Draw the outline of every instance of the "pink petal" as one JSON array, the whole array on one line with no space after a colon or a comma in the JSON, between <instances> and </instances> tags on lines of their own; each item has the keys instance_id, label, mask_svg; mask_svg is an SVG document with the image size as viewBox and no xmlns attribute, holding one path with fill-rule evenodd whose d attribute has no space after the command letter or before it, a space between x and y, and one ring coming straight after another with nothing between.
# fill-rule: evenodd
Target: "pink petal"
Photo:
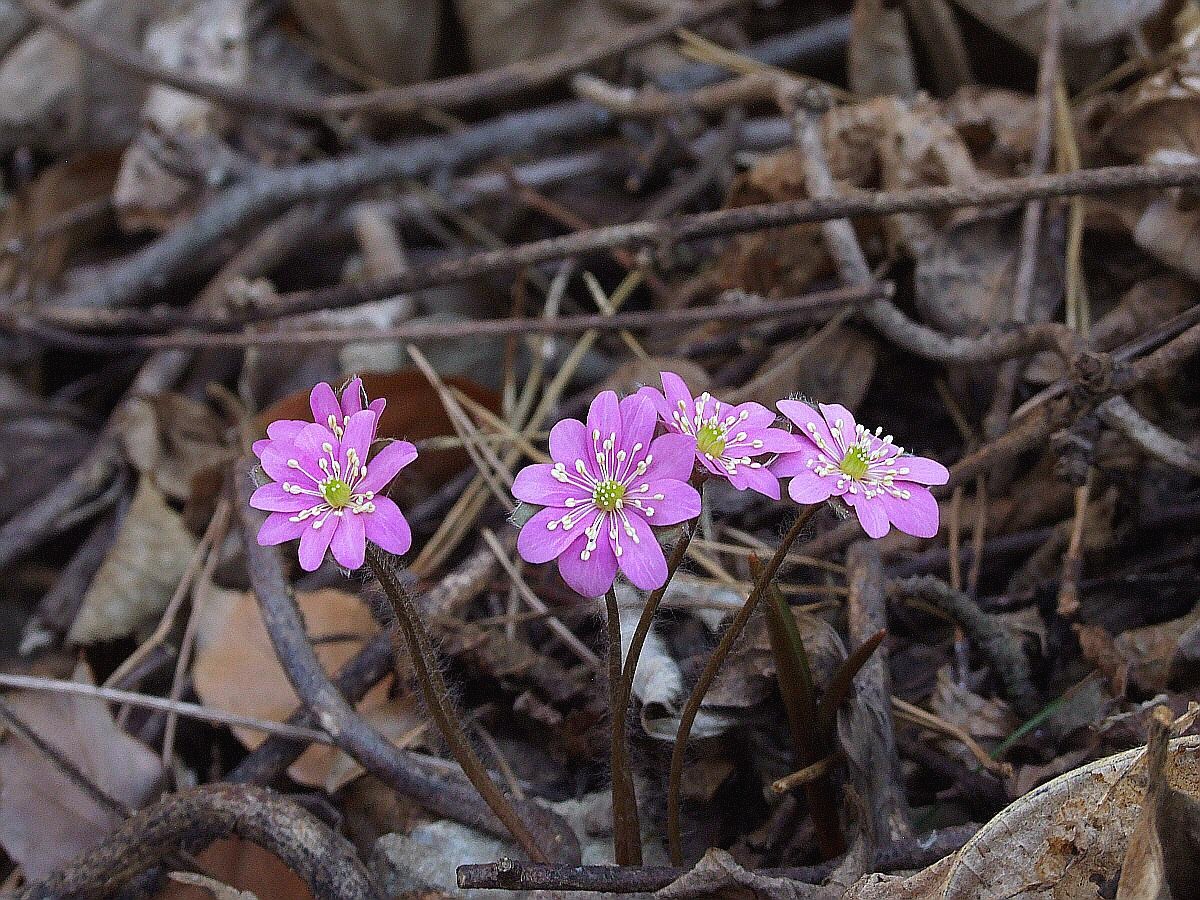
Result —
<instances>
[{"instance_id":1,"label":"pink petal","mask_svg":"<svg viewBox=\"0 0 1200 900\"><path fill-rule=\"evenodd\" d=\"M367 461L369 449L375 433L376 425L376 418L374 413L364 410L351 415L347 421L338 451L338 456L344 479L349 475L349 452L352 448L356 453L360 463Z\"/></svg>"},{"instance_id":2,"label":"pink petal","mask_svg":"<svg viewBox=\"0 0 1200 900\"><path fill-rule=\"evenodd\" d=\"M321 424L309 424L297 435L294 445L297 452L296 457L306 470L313 474L323 471L318 464L319 460L329 460L331 453L324 448L328 445L333 453L337 452L338 440L327 427Z\"/></svg>"},{"instance_id":3,"label":"pink petal","mask_svg":"<svg viewBox=\"0 0 1200 900\"><path fill-rule=\"evenodd\" d=\"M917 537L930 538L937 535L939 528L939 506L928 489L914 483L897 481L894 486L899 490L908 490L911 499L905 500L886 493L879 497L888 517L898 530Z\"/></svg>"},{"instance_id":4,"label":"pink petal","mask_svg":"<svg viewBox=\"0 0 1200 900\"><path fill-rule=\"evenodd\" d=\"M364 391L361 378L354 377L344 386L341 392L340 408L342 417L348 418L363 410L363 403Z\"/></svg>"},{"instance_id":5,"label":"pink petal","mask_svg":"<svg viewBox=\"0 0 1200 900\"><path fill-rule=\"evenodd\" d=\"M252 451L256 457L261 457L263 451L272 445L274 443L269 439L260 439L252 443Z\"/></svg>"},{"instance_id":6,"label":"pink petal","mask_svg":"<svg viewBox=\"0 0 1200 900\"><path fill-rule=\"evenodd\" d=\"M934 460L917 456L901 456L895 460L895 471L898 479L930 485L938 485L947 484L949 477L949 473L947 468Z\"/></svg>"},{"instance_id":7,"label":"pink petal","mask_svg":"<svg viewBox=\"0 0 1200 900\"><path fill-rule=\"evenodd\" d=\"M411 548L412 540L411 528L397 505L389 497L378 495L372 500L375 506L375 512L357 514L363 518L366 538L390 553L402 555Z\"/></svg>"},{"instance_id":8,"label":"pink petal","mask_svg":"<svg viewBox=\"0 0 1200 900\"><path fill-rule=\"evenodd\" d=\"M805 446L810 446L810 443L795 435L782 429L770 428L757 431L753 431L748 434L748 441L762 441L762 448L746 447L737 444L738 451L750 456L768 453L787 453L794 452Z\"/></svg>"},{"instance_id":9,"label":"pink petal","mask_svg":"<svg viewBox=\"0 0 1200 900\"><path fill-rule=\"evenodd\" d=\"M386 399L381 397L371 401L368 405L368 409L376 414L377 419L381 418L386 407Z\"/></svg>"},{"instance_id":10,"label":"pink petal","mask_svg":"<svg viewBox=\"0 0 1200 900\"><path fill-rule=\"evenodd\" d=\"M621 399L619 406L622 423L622 432L618 448L627 451L629 461L633 460L635 446L641 443L643 452L649 446L654 436L658 415L654 404L646 397L636 394Z\"/></svg>"},{"instance_id":11,"label":"pink petal","mask_svg":"<svg viewBox=\"0 0 1200 900\"><path fill-rule=\"evenodd\" d=\"M822 502L839 493L836 476L819 476L807 469L794 475L788 485L788 493L793 501L802 505L808 505Z\"/></svg>"},{"instance_id":12,"label":"pink petal","mask_svg":"<svg viewBox=\"0 0 1200 900\"><path fill-rule=\"evenodd\" d=\"M625 532L619 523L620 532L617 539L623 552L617 558L620 569L635 586L643 590L652 590L662 586L666 581L668 572L664 553L649 525L637 512L626 511L626 519L636 535L636 540Z\"/></svg>"},{"instance_id":13,"label":"pink petal","mask_svg":"<svg viewBox=\"0 0 1200 900\"><path fill-rule=\"evenodd\" d=\"M601 392L591 403L587 417L587 439L589 457L594 457L595 451L592 447L593 437L598 431L599 435L598 444L612 436L615 445L622 446L622 425L619 402L616 393L610 390Z\"/></svg>"},{"instance_id":14,"label":"pink petal","mask_svg":"<svg viewBox=\"0 0 1200 900\"><path fill-rule=\"evenodd\" d=\"M656 480L664 478L686 481L691 477L696 458L696 439L690 435L669 433L660 436L651 443L649 450L652 458L641 480Z\"/></svg>"},{"instance_id":15,"label":"pink petal","mask_svg":"<svg viewBox=\"0 0 1200 900\"><path fill-rule=\"evenodd\" d=\"M307 527L311 524L310 520L299 522L291 522L291 513L281 512L274 512L266 518L257 535L257 541L260 546L274 546L300 537Z\"/></svg>"},{"instance_id":16,"label":"pink petal","mask_svg":"<svg viewBox=\"0 0 1200 900\"><path fill-rule=\"evenodd\" d=\"M782 454L770 464L769 468L777 477L788 477L811 471L812 467L808 465L809 460L813 461L814 465L827 458L810 443L797 439L801 447L796 451Z\"/></svg>"},{"instance_id":17,"label":"pink petal","mask_svg":"<svg viewBox=\"0 0 1200 900\"><path fill-rule=\"evenodd\" d=\"M694 399L691 390L678 374L671 372L661 372L660 376L664 389L664 395L667 406L666 420L673 422L676 412L690 421L694 419L695 413Z\"/></svg>"},{"instance_id":18,"label":"pink petal","mask_svg":"<svg viewBox=\"0 0 1200 900\"><path fill-rule=\"evenodd\" d=\"M369 460L367 475L359 484L356 489L363 493L367 491L378 493L382 491L401 470L417 458L418 453L414 445L406 441L395 441L386 445L382 450Z\"/></svg>"},{"instance_id":19,"label":"pink petal","mask_svg":"<svg viewBox=\"0 0 1200 900\"><path fill-rule=\"evenodd\" d=\"M695 518L700 514L701 501L699 492L687 482L673 479L660 479L647 483L647 491L639 491L640 485L636 485L627 496L638 500L643 508L640 512L651 525L658 526L672 525ZM646 512L645 509L652 509L653 513ZM657 499L660 494L663 499Z\"/></svg>"},{"instance_id":20,"label":"pink petal","mask_svg":"<svg viewBox=\"0 0 1200 900\"><path fill-rule=\"evenodd\" d=\"M589 514L569 528L565 528L559 523L552 528L548 527L552 521L556 523L570 510L560 507L547 507L534 514L523 526L518 536L517 548L523 560L535 564L544 563L559 556L594 519L594 515Z\"/></svg>"},{"instance_id":21,"label":"pink petal","mask_svg":"<svg viewBox=\"0 0 1200 900\"><path fill-rule=\"evenodd\" d=\"M587 540L586 535L580 535L558 556L558 567L561 577L572 590L584 597L592 598L604 595L612 585L618 568L616 559L605 532L600 535L597 545L586 561L580 557Z\"/></svg>"},{"instance_id":22,"label":"pink petal","mask_svg":"<svg viewBox=\"0 0 1200 900\"><path fill-rule=\"evenodd\" d=\"M780 500L780 486L777 478L767 467L753 468L740 464L733 475L729 478L731 485L740 490L751 489L771 499Z\"/></svg>"},{"instance_id":23,"label":"pink petal","mask_svg":"<svg viewBox=\"0 0 1200 900\"><path fill-rule=\"evenodd\" d=\"M831 432L835 434L840 433L843 448L847 448L857 442L856 428L857 424L852 413L845 407L839 404L819 404L821 413Z\"/></svg>"},{"instance_id":24,"label":"pink petal","mask_svg":"<svg viewBox=\"0 0 1200 900\"><path fill-rule=\"evenodd\" d=\"M274 443L262 451L260 462L267 475L277 482L293 482L309 489L315 489L318 481L323 477L322 473L311 454L300 450L294 445L281 445ZM288 461L296 458L302 469L290 468Z\"/></svg>"},{"instance_id":25,"label":"pink petal","mask_svg":"<svg viewBox=\"0 0 1200 900\"><path fill-rule=\"evenodd\" d=\"M870 538L880 538L887 534L890 529L888 511L882 498L878 496L868 499L861 493L847 493L841 496L855 509L859 522Z\"/></svg>"},{"instance_id":26,"label":"pink petal","mask_svg":"<svg viewBox=\"0 0 1200 900\"><path fill-rule=\"evenodd\" d=\"M298 556L301 568L310 572L319 568L327 550L339 526L340 518L331 514L326 514L324 518L306 520L307 527L301 535Z\"/></svg>"},{"instance_id":27,"label":"pink petal","mask_svg":"<svg viewBox=\"0 0 1200 900\"><path fill-rule=\"evenodd\" d=\"M598 475L590 438L584 424L577 419L563 419L556 423L551 430L549 438L550 455L555 461L564 463L569 471L575 472L575 460L583 460L589 472Z\"/></svg>"},{"instance_id":28,"label":"pink petal","mask_svg":"<svg viewBox=\"0 0 1200 900\"><path fill-rule=\"evenodd\" d=\"M670 403L660 391L650 386L644 386L638 390L637 394L644 397L652 403L661 420L668 429L678 432L678 427L673 420Z\"/></svg>"},{"instance_id":29,"label":"pink petal","mask_svg":"<svg viewBox=\"0 0 1200 900\"><path fill-rule=\"evenodd\" d=\"M590 498L590 492L573 484L564 484L552 476L553 466L548 464L532 464L519 471L512 486L513 496L519 500L543 506L564 507L566 500Z\"/></svg>"},{"instance_id":30,"label":"pink petal","mask_svg":"<svg viewBox=\"0 0 1200 900\"><path fill-rule=\"evenodd\" d=\"M730 408L725 415L739 418L743 412L747 413L746 418L740 420L739 424L733 429L735 433L739 430L751 431L768 428L776 422L777 417L775 413L760 403L749 401Z\"/></svg>"},{"instance_id":31,"label":"pink petal","mask_svg":"<svg viewBox=\"0 0 1200 900\"><path fill-rule=\"evenodd\" d=\"M355 570L363 565L365 558L365 519L372 515L367 513L354 513L347 510L342 514L340 524L330 544L331 551L336 561L346 569Z\"/></svg>"},{"instance_id":32,"label":"pink petal","mask_svg":"<svg viewBox=\"0 0 1200 900\"><path fill-rule=\"evenodd\" d=\"M249 505L256 509L275 512L297 512L321 502L320 498L307 495L297 495L284 490L281 484L274 482L256 488L249 501Z\"/></svg>"},{"instance_id":33,"label":"pink petal","mask_svg":"<svg viewBox=\"0 0 1200 900\"><path fill-rule=\"evenodd\" d=\"M829 428L822 417L811 407L801 401L789 400L781 400L776 404L780 411L799 428L798 433L817 446L814 436L819 436L833 449L834 443Z\"/></svg>"},{"instance_id":34,"label":"pink petal","mask_svg":"<svg viewBox=\"0 0 1200 900\"><path fill-rule=\"evenodd\" d=\"M314 386L310 394L310 406L314 421L327 427L331 420L340 425L343 417L340 405L332 387L328 383L320 382Z\"/></svg>"},{"instance_id":35,"label":"pink petal","mask_svg":"<svg viewBox=\"0 0 1200 900\"><path fill-rule=\"evenodd\" d=\"M293 442L298 435L309 423L302 420L277 420L270 423L267 427L268 437L275 441L281 441L289 443Z\"/></svg>"}]
</instances>

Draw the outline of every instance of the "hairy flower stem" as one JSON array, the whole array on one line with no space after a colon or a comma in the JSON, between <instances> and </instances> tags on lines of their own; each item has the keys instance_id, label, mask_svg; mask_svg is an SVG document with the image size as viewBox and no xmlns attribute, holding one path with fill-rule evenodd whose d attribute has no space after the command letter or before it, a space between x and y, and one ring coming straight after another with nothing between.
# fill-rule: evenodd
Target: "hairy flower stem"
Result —
<instances>
[{"instance_id":1,"label":"hairy flower stem","mask_svg":"<svg viewBox=\"0 0 1200 900\"><path fill-rule=\"evenodd\" d=\"M635 861L628 864L641 865L640 823L635 791L629 767L628 722L634 678L640 656L657 610L673 577L686 555L695 527L690 528L685 524L667 562L668 572L666 582L648 595L631 640L622 671L618 657L619 678L614 681L612 657L609 662L610 689L615 682L620 689L611 693L612 727L612 765L614 785L620 775L627 779L628 809L622 811L625 817L619 825L631 828L636 842ZM613 820L614 828L614 848L618 839L618 809L614 800ZM609 625L610 646L615 632ZM619 647L620 635L618 626L615 636ZM610 607L610 617L615 607L615 602Z\"/></svg>"},{"instance_id":2,"label":"hairy flower stem","mask_svg":"<svg viewBox=\"0 0 1200 900\"><path fill-rule=\"evenodd\" d=\"M722 664L764 595L767 587L782 564L792 545L818 509L818 504L804 509L797 517L759 577L755 582L746 602L737 613L708 660L683 709L671 759L667 798L667 831L671 865L682 866L682 847L680 831L680 797L684 758L691 729L704 699Z\"/></svg>"},{"instance_id":3,"label":"hairy flower stem","mask_svg":"<svg viewBox=\"0 0 1200 900\"><path fill-rule=\"evenodd\" d=\"M368 541L366 551L368 563L388 598L406 643L413 669L421 686L428 710L454 757L471 783L529 857L535 862L548 863L549 859L509 801L492 780L464 733L450 700L447 686L437 665L431 640L418 613L416 604L401 582L389 554Z\"/></svg>"},{"instance_id":4,"label":"hairy flower stem","mask_svg":"<svg viewBox=\"0 0 1200 900\"><path fill-rule=\"evenodd\" d=\"M609 703L612 717L610 757L612 790L612 815L614 860L619 865L641 865L642 861L639 817L636 804L636 795L629 763L629 756L624 737L623 717L619 703L622 681L621 623L615 589L610 587L605 596L606 603L608 647L607 652Z\"/></svg>"}]
</instances>

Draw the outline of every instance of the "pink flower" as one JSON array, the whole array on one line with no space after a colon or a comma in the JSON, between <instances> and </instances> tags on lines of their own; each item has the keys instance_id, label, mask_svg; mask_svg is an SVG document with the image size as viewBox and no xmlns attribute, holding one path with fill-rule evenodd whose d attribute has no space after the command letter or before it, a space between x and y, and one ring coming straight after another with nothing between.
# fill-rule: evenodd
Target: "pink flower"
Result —
<instances>
[{"instance_id":1,"label":"pink flower","mask_svg":"<svg viewBox=\"0 0 1200 900\"><path fill-rule=\"evenodd\" d=\"M691 436L696 439L696 459L708 472L726 479L738 490L751 489L777 500L781 497L778 480L764 462L753 457L798 450L798 440L785 430L771 427L776 419L775 413L758 403L749 402L734 406L723 403L705 392L694 399L681 377L672 372L661 372L664 393L652 387L643 387L638 393L651 400L669 432Z\"/></svg>"},{"instance_id":2,"label":"pink flower","mask_svg":"<svg viewBox=\"0 0 1200 900\"><path fill-rule=\"evenodd\" d=\"M340 565L354 570L364 563L366 539L395 554L405 554L411 546L411 529L397 505L381 493L400 471L418 456L413 444L399 440L388 444L368 462L368 452L374 439L383 401L379 399L363 410L361 385L356 378L343 393L340 405L328 383L317 384L310 397L315 423L292 420L275 421L268 428L268 439L255 443L254 450L271 482L257 489L249 500L252 507L271 512L256 536L260 545L269 546L299 538L299 562L306 571L318 569L328 549Z\"/></svg>"},{"instance_id":3,"label":"pink flower","mask_svg":"<svg viewBox=\"0 0 1200 900\"><path fill-rule=\"evenodd\" d=\"M694 465L695 439L683 434L666 434L655 439L656 412L652 402L637 394L619 401L613 391L604 391L591 403L586 424L572 418L559 421L552 430L548 442L553 463L529 465L518 473L512 489L517 499L543 507L522 526L517 547L524 560L537 565L557 558L560 574L570 587L587 598L603 595L611 586L619 568L636 587L649 591L666 583L667 561L650 525L672 525L696 517L700 511L700 495L687 481Z\"/></svg>"},{"instance_id":4,"label":"pink flower","mask_svg":"<svg viewBox=\"0 0 1200 900\"><path fill-rule=\"evenodd\" d=\"M904 449L893 444L891 435L880 437L881 428L872 433L856 423L852 414L844 406L820 404L820 415L803 401L783 400L776 405L799 428L800 450L782 456L770 467L780 477L793 476L789 486L789 496L799 504L815 504L834 496L841 498L854 509L865 532L872 538L883 537L894 524L900 531L919 537L933 537L938 532L939 512L936 500L924 485L946 484L950 475L944 466L928 458L902 455Z\"/></svg>"}]
</instances>

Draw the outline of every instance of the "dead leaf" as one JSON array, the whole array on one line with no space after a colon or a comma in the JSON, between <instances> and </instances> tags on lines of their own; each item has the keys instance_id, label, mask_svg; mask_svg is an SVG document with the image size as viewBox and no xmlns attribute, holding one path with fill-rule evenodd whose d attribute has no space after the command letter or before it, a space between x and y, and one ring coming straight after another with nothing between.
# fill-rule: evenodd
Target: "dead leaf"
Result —
<instances>
[{"instance_id":1,"label":"dead leaf","mask_svg":"<svg viewBox=\"0 0 1200 900\"><path fill-rule=\"evenodd\" d=\"M289 6L305 27L331 54L390 84L406 84L426 79L432 70L439 39L441 4L432 0L290 0Z\"/></svg>"},{"instance_id":2,"label":"dead leaf","mask_svg":"<svg viewBox=\"0 0 1200 900\"><path fill-rule=\"evenodd\" d=\"M111 218L101 215L91 216L76 224L63 228L58 220L77 209L95 205L109 196L117 173L120 155L110 149L79 154L46 168L27 186L13 197L0 216L0 245L16 242L29 248L22 257L0 256L0 286L9 291L17 287L22 276L30 278L35 285L50 285L64 272L74 250L92 239L100 228L111 227ZM56 226L49 236L37 239L40 228Z\"/></svg>"},{"instance_id":3,"label":"dead leaf","mask_svg":"<svg viewBox=\"0 0 1200 900\"><path fill-rule=\"evenodd\" d=\"M852 409L858 408L873 378L876 364L876 340L857 329L843 326L819 333L812 338L786 342L777 346L756 374L740 389L728 393L728 402L735 404L753 400L772 408L780 397L797 396L826 400L832 398Z\"/></svg>"},{"instance_id":4,"label":"dead leaf","mask_svg":"<svg viewBox=\"0 0 1200 900\"><path fill-rule=\"evenodd\" d=\"M962 728L974 738L998 740L1006 738L1020 723L1005 701L995 698L985 698L965 687L960 686L952 676L947 665L938 670L935 689L930 699L930 707L939 717Z\"/></svg>"},{"instance_id":5,"label":"dead leaf","mask_svg":"<svg viewBox=\"0 0 1200 900\"><path fill-rule=\"evenodd\" d=\"M684 380L693 396L697 396L709 388L711 380L707 372L691 359L662 356L644 358L635 357L617 367L605 381L603 387L614 390L620 395L626 395L637 391L641 386L648 385L662 391L660 373L665 371L677 374Z\"/></svg>"},{"instance_id":6,"label":"dead leaf","mask_svg":"<svg viewBox=\"0 0 1200 900\"><path fill-rule=\"evenodd\" d=\"M1180 644L1181 637L1200 621L1200 604L1185 616L1152 625L1127 630L1115 638L1114 646L1128 667L1130 680L1142 690L1154 693L1165 690L1172 676L1172 661Z\"/></svg>"},{"instance_id":7,"label":"dead leaf","mask_svg":"<svg viewBox=\"0 0 1200 900\"><path fill-rule=\"evenodd\" d=\"M126 456L139 473L150 478L158 489L173 500L186 501L191 497L193 481L200 474L215 467L222 467L233 455L222 439L224 425L208 406L175 393L165 393L150 397L136 399L119 407L119 435Z\"/></svg>"},{"instance_id":8,"label":"dead leaf","mask_svg":"<svg viewBox=\"0 0 1200 900\"><path fill-rule=\"evenodd\" d=\"M210 877L198 876L188 873L171 873L172 882L156 895L157 900L224 900L312 900L313 895L304 882L273 854L253 843L239 838L222 838L213 842L198 855L198 860Z\"/></svg>"},{"instance_id":9,"label":"dead leaf","mask_svg":"<svg viewBox=\"0 0 1200 900\"><path fill-rule=\"evenodd\" d=\"M282 721L299 706L299 700L278 662L254 594L222 591L210 594L197 635L197 652L193 672L195 689L205 706L274 721ZM379 629L360 597L334 589L297 593L296 598L321 664L331 675L352 658ZM420 734L424 720L409 697L390 697L391 678L381 681L356 705L361 715L397 745ZM313 745L289 769L290 776L298 782L333 792L360 774L363 769L334 747ZM263 733L235 727L234 733L247 748L254 749L265 739Z\"/></svg>"},{"instance_id":10,"label":"dead leaf","mask_svg":"<svg viewBox=\"0 0 1200 900\"><path fill-rule=\"evenodd\" d=\"M146 478L142 478L129 509L122 520L116 539L91 585L68 635L70 643L85 644L127 636L153 621L165 608L195 552L196 540L184 525L180 516L168 506L162 493Z\"/></svg>"},{"instance_id":11,"label":"dead leaf","mask_svg":"<svg viewBox=\"0 0 1200 900\"><path fill-rule=\"evenodd\" d=\"M588 0L455 0L454 6L465 30L473 66L476 70L491 68L561 50L573 44L583 46L628 24L630 20L619 14L617 6Z\"/></svg>"},{"instance_id":12,"label":"dead leaf","mask_svg":"<svg viewBox=\"0 0 1200 900\"><path fill-rule=\"evenodd\" d=\"M9 856L23 868L27 880L41 879L100 842L123 818L103 807L74 785L56 766L14 734L6 733L0 744L0 840ZM6 694L5 702L37 734L51 744L107 794L130 807L137 808L151 799L158 789L162 772L158 755L116 726L105 702L92 698L38 691L17 691ZM93 685L91 674L82 663L76 670L75 680Z\"/></svg>"},{"instance_id":13,"label":"dead leaf","mask_svg":"<svg viewBox=\"0 0 1200 900\"><path fill-rule=\"evenodd\" d=\"M812 885L784 877L775 877L748 871L738 864L727 851L712 847L692 869L654 894L660 900L697 900L719 897L750 897L762 900L836 900L842 893L841 887Z\"/></svg>"},{"instance_id":14,"label":"dead leaf","mask_svg":"<svg viewBox=\"0 0 1200 900\"><path fill-rule=\"evenodd\" d=\"M918 86L915 61L904 10L901 6L884 3L883 0L858 0L854 3L850 38L847 50L847 72L850 89L855 95L863 97L886 96L909 96L915 93Z\"/></svg>"},{"instance_id":15,"label":"dead leaf","mask_svg":"<svg viewBox=\"0 0 1200 900\"><path fill-rule=\"evenodd\" d=\"M1140 748L1092 762L1059 777L1015 801L994 817L958 853L911 877L867 876L854 885L842 900L879 900L900 897L912 900L999 900L1018 896L1032 900L1095 900L1097 888L1115 877L1140 814L1147 779L1145 750ZM1171 787L1194 802L1200 785L1200 737L1185 737L1170 742L1173 764L1167 778Z\"/></svg>"}]
</instances>

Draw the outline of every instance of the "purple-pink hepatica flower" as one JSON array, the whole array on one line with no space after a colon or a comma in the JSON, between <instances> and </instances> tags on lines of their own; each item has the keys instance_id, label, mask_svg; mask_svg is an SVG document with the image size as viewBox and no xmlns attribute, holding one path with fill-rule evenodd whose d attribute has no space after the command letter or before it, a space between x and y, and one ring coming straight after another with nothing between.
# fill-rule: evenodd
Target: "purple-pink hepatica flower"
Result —
<instances>
[{"instance_id":1,"label":"purple-pink hepatica flower","mask_svg":"<svg viewBox=\"0 0 1200 900\"><path fill-rule=\"evenodd\" d=\"M696 517L700 511L700 495L687 481L693 469L695 438L681 434L666 434L654 439L657 415L652 402L637 394L618 401L615 392L605 390L592 401L585 423L572 419L560 420L553 428L548 441L553 464L533 464L519 471L512 489L517 499L543 507L524 524L518 538L518 551L527 562L541 564L557 558L560 574L570 587L585 597L601 597L611 586L619 568L638 589L651 590L663 585L667 577L667 561L651 527L676 524Z\"/></svg>"},{"instance_id":2,"label":"purple-pink hepatica flower","mask_svg":"<svg viewBox=\"0 0 1200 900\"><path fill-rule=\"evenodd\" d=\"M412 443L398 441L390 443L368 461L368 453L375 436L382 400L362 410L361 387L352 382L343 395L340 405L328 384L319 384L312 392L311 403L317 422L280 421L268 428L269 439L255 443L254 450L271 482L258 488L251 497L250 506L270 512L256 539L266 547L299 538L299 562L307 572L319 567L328 549L338 563L351 570L360 567L365 560L365 542L369 540L392 553L403 554L411 547L411 529L396 503L381 493L400 471L418 456Z\"/></svg>"},{"instance_id":3,"label":"purple-pink hepatica flower","mask_svg":"<svg viewBox=\"0 0 1200 900\"><path fill-rule=\"evenodd\" d=\"M838 404L820 404L820 413L801 401L785 400L778 403L779 410L797 426L801 447L797 452L784 454L771 467L781 477L791 476L789 495L799 504L813 504L838 496L854 509L865 532L874 539L886 535L892 524L902 532L919 537L933 537L938 532L939 506L926 486L946 484L949 470L935 460L903 454L903 448L893 444L891 436L880 436L880 428L873 433L857 423L848 409Z\"/></svg>"},{"instance_id":4,"label":"purple-pink hepatica flower","mask_svg":"<svg viewBox=\"0 0 1200 900\"><path fill-rule=\"evenodd\" d=\"M707 472L726 479L738 490L752 489L776 500L780 498L778 479L758 456L798 450L798 440L785 430L772 427L776 420L775 413L758 403L748 402L736 406L723 403L705 392L694 398L682 378L673 372L661 372L663 393L652 387L644 387L638 392L651 400L669 432L693 436L696 440L696 458Z\"/></svg>"}]
</instances>

